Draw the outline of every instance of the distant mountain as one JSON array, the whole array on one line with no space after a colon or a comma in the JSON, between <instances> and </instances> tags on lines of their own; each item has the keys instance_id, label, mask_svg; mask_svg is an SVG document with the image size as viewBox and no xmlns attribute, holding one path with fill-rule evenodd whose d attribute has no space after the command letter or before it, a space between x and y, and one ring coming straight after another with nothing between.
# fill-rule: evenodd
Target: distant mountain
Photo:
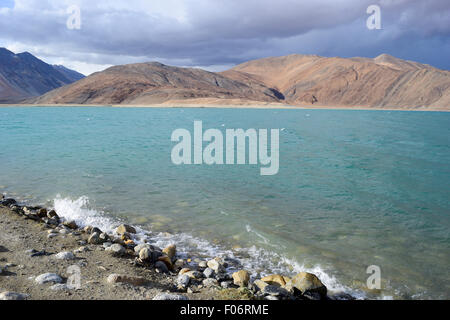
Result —
<instances>
[{"instance_id":1,"label":"distant mountain","mask_svg":"<svg viewBox=\"0 0 450 320\"><path fill-rule=\"evenodd\" d=\"M421 108L450 109L450 72L414 62L406 61L387 55L382 55L374 59L364 58L328 58L311 55L290 55L282 57L273 57L246 62L224 72L214 73L198 69L171 67L156 62L118 66L94 74L77 82L52 91L29 102L39 104L102 104L147 105L163 103L180 104L257 104L278 103L302 106L359 107L403 108L408 109Z\"/></svg>"},{"instance_id":2,"label":"distant mountain","mask_svg":"<svg viewBox=\"0 0 450 320\"><path fill-rule=\"evenodd\" d=\"M73 82L75 82L84 78L85 77L83 74L79 73L78 72L67 68L62 65L53 65L53 69L54 68L63 74L69 79Z\"/></svg>"},{"instance_id":3,"label":"distant mountain","mask_svg":"<svg viewBox=\"0 0 450 320\"><path fill-rule=\"evenodd\" d=\"M252 84L234 80L217 73L208 72L200 69L173 67L154 62L111 67L104 71L93 74L73 84L52 91L34 100L35 103L60 104L152 104L170 101L193 101L197 99L222 101L239 100L277 103L279 99L274 91L261 84Z\"/></svg>"},{"instance_id":4,"label":"distant mountain","mask_svg":"<svg viewBox=\"0 0 450 320\"><path fill-rule=\"evenodd\" d=\"M0 48L0 103L15 103L27 98L39 96L49 91L74 82L84 78L84 75L61 66L53 66L46 63L27 52L16 54L4 48Z\"/></svg>"},{"instance_id":5,"label":"distant mountain","mask_svg":"<svg viewBox=\"0 0 450 320\"><path fill-rule=\"evenodd\" d=\"M349 106L374 107L411 108L428 107L446 109L450 109L450 72L438 69L415 62L403 60L384 54L374 59L364 58L328 58L312 55L293 55L268 58L251 61L241 64L221 74L235 80L250 78L276 90L282 93L288 103L296 105Z\"/></svg>"}]
</instances>

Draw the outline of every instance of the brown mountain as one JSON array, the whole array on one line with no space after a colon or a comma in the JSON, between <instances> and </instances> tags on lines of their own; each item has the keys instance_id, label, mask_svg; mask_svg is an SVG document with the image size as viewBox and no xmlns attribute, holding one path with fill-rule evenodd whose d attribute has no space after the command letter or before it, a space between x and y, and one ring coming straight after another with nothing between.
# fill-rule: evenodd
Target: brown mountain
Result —
<instances>
[{"instance_id":1,"label":"brown mountain","mask_svg":"<svg viewBox=\"0 0 450 320\"><path fill-rule=\"evenodd\" d=\"M200 69L173 67L154 62L111 67L103 72L95 73L73 84L52 91L34 100L33 103L46 104L121 104L144 105L161 103L171 101L191 101L195 99L217 99L226 101L234 99L240 100L269 102L275 103L279 100L274 92L262 84L254 85L231 79L217 73L208 72Z\"/></svg>"},{"instance_id":2,"label":"brown mountain","mask_svg":"<svg viewBox=\"0 0 450 320\"><path fill-rule=\"evenodd\" d=\"M403 60L384 54L374 59L362 58L326 58L317 56L297 55L263 59L247 62L237 66L222 74L233 79L242 79L249 77L258 81L281 92L289 103L297 105L308 105L315 104L327 106L397 107L406 108L428 107L450 109L450 72L437 69L430 66Z\"/></svg>"},{"instance_id":3,"label":"brown mountain","mask_svg":"<svg viewBox=\"0 0 450 320\"><path fill-rule=\"evenodd\" d=\"M230 104L263 103L279 103L304 106L357 107L413 108L450 109L450 72L414 62L406 61L387 55L382 55L374 59L364 58L329 58L307 55L291 55L280 57L273 57L246 62L224 72L214 73L198 69L171 67L156 63L146 63L112 67L102 72L96 73L75 83L52 91L32 101L41 104L101 104L146 105L162 103L178 103L207 104L211 103Z\"/></svg>"}]
</instances>

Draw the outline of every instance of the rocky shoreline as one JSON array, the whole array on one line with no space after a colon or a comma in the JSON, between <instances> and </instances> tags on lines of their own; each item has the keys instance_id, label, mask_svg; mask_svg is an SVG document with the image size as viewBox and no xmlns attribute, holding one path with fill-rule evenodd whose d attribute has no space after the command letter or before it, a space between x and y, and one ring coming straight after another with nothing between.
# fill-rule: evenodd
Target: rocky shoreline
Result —
<instances>
[{"instance_id":1,"label":"rocky shoreline","mask_svg":"<svg viewBox=\"0 0 450 320\"><path fill-rule=\"evenodd\" d=\"M272 275L253 280L247 270L240 270L233 272L228 271L228 261L221 257L212 257L208 259L189 258L186 253L178 254L176 244L172 244L162 249L149 242L137 243L136 228L122 223L114 232L107 233L94 226L79 227L75 221L69 221L59 217L56 211L38 206L24 206L11 199L6 199L0 193L0 300L66 300L70 299L83 300L276 300L350 300L354 298L344 293L330 295L325 285L314 274L303 272L291 278L281 275Z\"/></svg>"}]
</instances>

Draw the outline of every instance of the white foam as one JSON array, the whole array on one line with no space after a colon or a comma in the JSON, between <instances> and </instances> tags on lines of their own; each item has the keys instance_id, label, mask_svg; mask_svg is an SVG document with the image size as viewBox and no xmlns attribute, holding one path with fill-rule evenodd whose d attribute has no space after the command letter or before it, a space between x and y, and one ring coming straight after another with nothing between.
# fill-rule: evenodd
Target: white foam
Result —
<instances>
[{"instance_id":1,"label":"white foam","mask_svg":"<svg viewBox=\"0 0 450 320\"><path fill-rule=\"evenodd\" d=\"M227 258L239 261L239 265L230 265L229 271L234 271L239 268L243 268L251 272L253 277L274 274L293 275L302 271L312 273L318 276L331 292L346 292L357 298L364 298L363 294L348 287L342 284L333 276L328 273L319 265L309 268L295 260L265 249L254 246L247 248L237 249L233 251L211 243L207 240L201 239L185 233L170 234L164 233L153 234L147 230L136 227L137 233L135 238L136 242L140 243L146 240L159 247L163 248L170 244L176 244L182 258L197 256L204 259L218 257ZM88 198L84 196L74 200L67 198L63 198L58 195L54 201L54 208L58 214L60 216L67 220L74 220L81 228L88 225L100 228L103 232L113 233L116 228L121 222L117 219L108 216L90 207ZM250 225L246 226L247 232L253 233L260 239L263 244L273 247L279 247L270 243L269 239L252 229Z\"/></svg>"},{"instance_id":2,"label":"white foam","mask_svg":"<svg viewBox=\"0 0 450 320\"><path fill-rule=\"evenodd\" d=\"M90 208L89 203L88 197L83 196L75 200L68 198L63 198L59 194L54 200L54 208L58 215L66 220L75 221L79 227L89 226L93 226L98 228L105 232L112 232L114 228L118 223L114 220L109 217L105 216L102 212L98 212L97 210Z\"/></svg>"}]
</instances>

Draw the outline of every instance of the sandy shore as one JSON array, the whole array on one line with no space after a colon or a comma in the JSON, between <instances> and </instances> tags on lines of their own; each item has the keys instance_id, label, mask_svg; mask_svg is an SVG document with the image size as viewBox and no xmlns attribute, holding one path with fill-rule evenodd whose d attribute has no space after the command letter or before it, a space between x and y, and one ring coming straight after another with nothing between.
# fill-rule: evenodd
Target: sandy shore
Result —
<instances>
[{"instance_id":1,"label":"sandy shore","mask_svg":"<svg viewBox=\"0 0 450 320\"><path fill-rule=\"evenodd\" d=\"M181 259L176 250L176 243L161 249L149 243L136 244L134 240L135 227L122 224L114 234L107 234L92 226L78 227L74 221L65 221L49 208L22 206L13 199L5 199L0 193L0 300L175 300L254 300L313 300L332 299L347 300L353 298L343 292L330 296L324 284L313 274L301 273L291 279L281 275L273 275L260 279L251 279L247 270L240 270L233 273L229 272L227 262L220 256L203 261L196 259Z\"/></svg>"},{"instance_id":2,"label":"sandy shore","mask_svg":"<svg viewBox=\"0 0 450 320\"><path fill-rule=\"evenodd\" d=\"M229 109L277 109L300 110L369 110L402 111L427 111L450 112L450 107L434 108L424 107L416 108L380 107L352 106L338 106L316 105L301 105L275 104L256 102L250 102L244 103L237 101L236 102L230 101L216 100L218 101L192 101L172 101L160 104L146 105L104 105L88 104L84 105L72 104L0 104L0 108L13 106L18 107L102 107L125 108L206 108Z\"/></svg>"},{"instance_id":3,"label":"sandy shore","mask_svg":"<svg viewBox=\"0 0 450 320\"><path fill-rule=\"evenodd\" d=\"M134 260L127 256L117 257L104 250L102 246L90 245L81 246L87 239L86 234L75 235L71 233L48 238L48 228L42 224L35 221L16 214L8 208L0 207L0 267L2 271L0 277L0 293L7 291L26 295L27 299L40 300L146 300L155 298L158 294L171 292L175 294L181 294L190 299L208 299L214 296L211 289L204 289L195 293L188 293L177 290L173 276L160 274L153 269L141 267L137 267L133 264ZM53 273L61 276L63 285L72 275L71 266L78 266L80 270L81 287L77 289L69 289L62 286L51 287L56 283L37 284L36 279L40 274ZM108 283L107 279L112 274L121 274L138 279L145 279L147 283L137 286L125 283ZM75 259L58 259L54 256L60 252L75 252ZM77 252L80 247L85 249ZM45 255L38 254L45 251Z\"/></svg>"}]
</instances>

